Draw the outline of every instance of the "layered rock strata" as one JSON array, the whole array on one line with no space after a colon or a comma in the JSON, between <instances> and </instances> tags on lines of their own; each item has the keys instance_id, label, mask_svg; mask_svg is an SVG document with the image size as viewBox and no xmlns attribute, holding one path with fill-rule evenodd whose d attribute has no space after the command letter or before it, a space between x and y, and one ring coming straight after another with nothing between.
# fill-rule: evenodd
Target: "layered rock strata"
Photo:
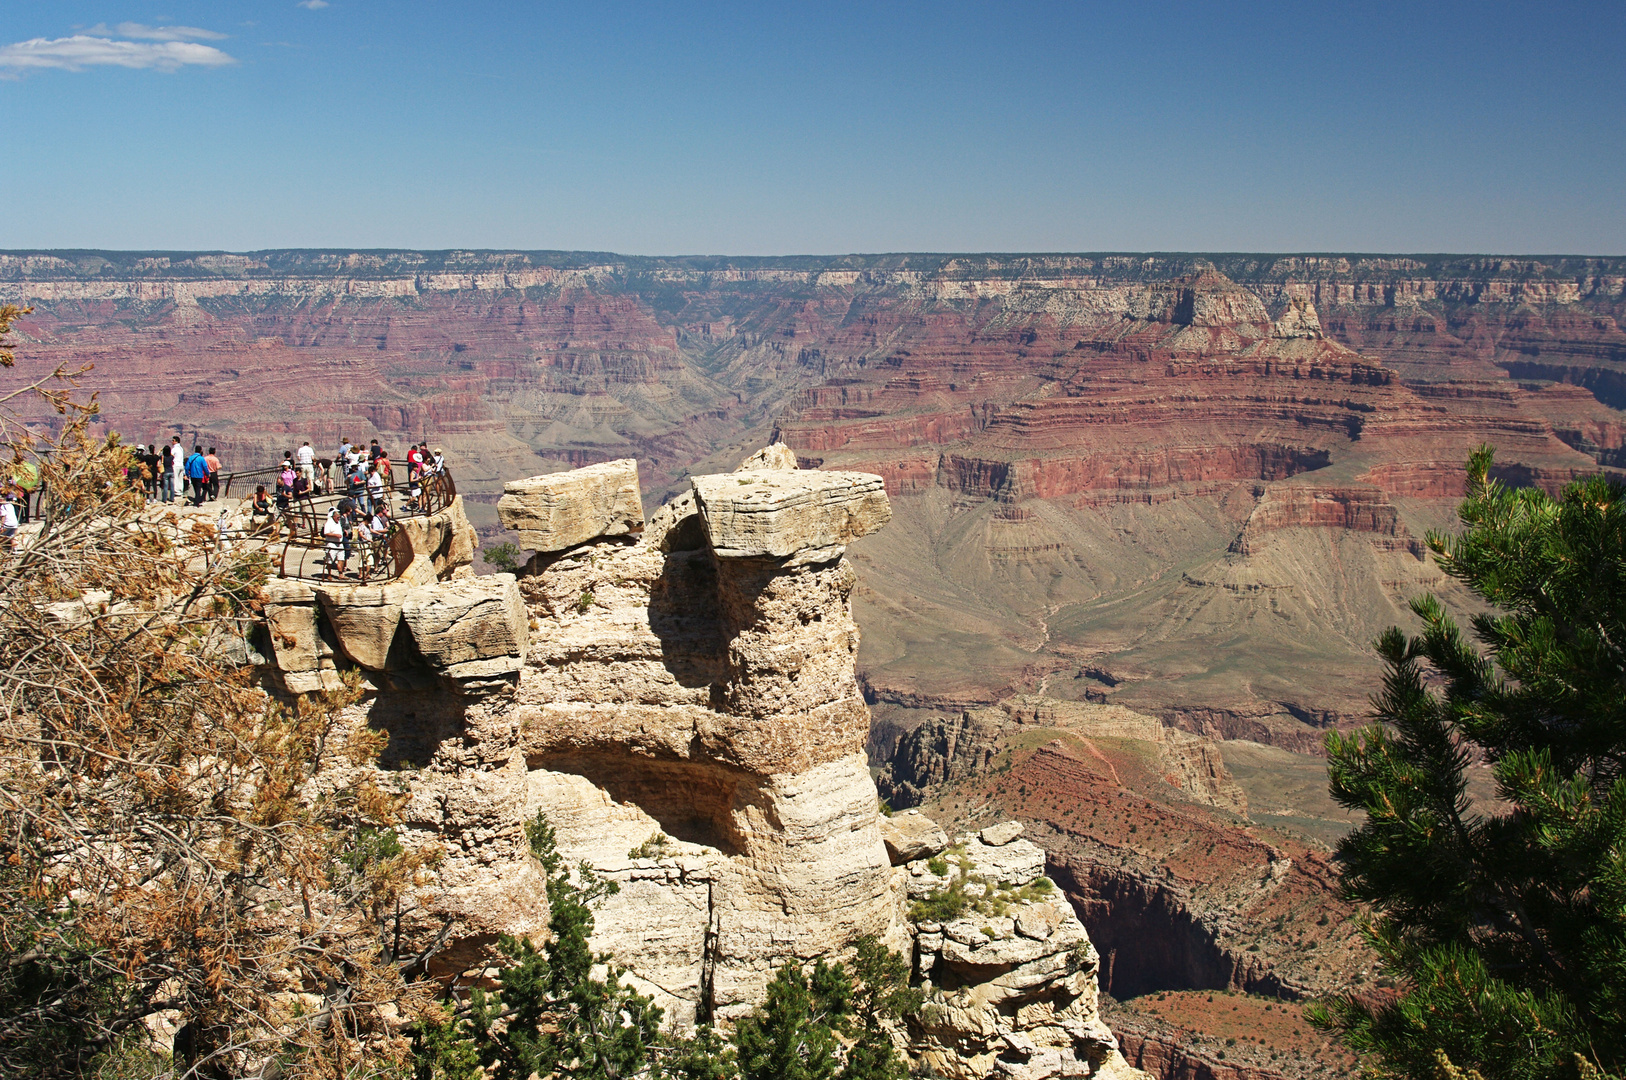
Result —
<instances>
[{"instance_id":1,"label":"layered rock strata","mask_svg":"<svg viewBox=\"0 0 1626 1080\"><path fill-rule=\"evenodd\" d=\"M881 794L897 807L918 805L929 786L981 775L1005 752L1008 740L1026 729L1065 732L1086 740L1113 740L1141 744L1151 751L1152 773L1187 800L1247 815L1247 797L1228 770L1213 739L1163 725L1158 719L1120 706L1066 701L1023 695L1002 701L997 708L963 710L958 717L932 717L901 737L895 752L877 780Z\"/></svg>"},{"instance_id":2,"label":"layered rock strata","mask_svg":"<svg viewBox=\"0 0 1626 1080\"><path fill-rule=\"evenodd\" d=\"M498 933L537 934L547 925L537 867L525 848L524 825L541 814L555 827L561 854L620 886L598 909L595 939L680 1026L706 1016L726 1022L752 1009L779 964L842 953L867 934L912 958L932 1002L907 1035L916 1062L953 1076L1130 1075L1095 1012L1095 961L1081 926L1043 878L1043 857L1033 845L993 832L999 848L970 837L953 851L982 868L970 888L999 906L994 935L978 941L976 928L916 926L908 915L946 838L917 820L912 841L886 843L864 751L870 720L854 671L859 635L850 610L855 579L844 546L887 522L888 504L878 476L793 471L787 449L772 446L736 473L701 477L636 533L625 462L509 484L505 514L529 516L539 548L518 574L470 579L455 566L397 596L389 586L341 594L280 582L267 622L316 658L317 686L351 663L365 667L372 692L351 718L389 733L389 781L408 793L401 829L409 842L441 852L408 920L413 936L442 942L429 967L443 979L482 968Z\"/></svg>"}]
</instances>

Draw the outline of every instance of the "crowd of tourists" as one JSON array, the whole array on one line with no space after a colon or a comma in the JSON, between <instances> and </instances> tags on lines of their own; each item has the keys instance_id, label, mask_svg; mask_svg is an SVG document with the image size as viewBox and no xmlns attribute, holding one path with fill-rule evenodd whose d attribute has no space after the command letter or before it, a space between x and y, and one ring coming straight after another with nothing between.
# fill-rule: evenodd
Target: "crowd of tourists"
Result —
<instances>
[{"instance_id":1,"label":"crowd of tourists","mask_svg":"<svg viewBox=\"0 0 1626 1080\"><path fill-rule=\"evenodd\" d=\"M327 510L321 527L327 572L344 575L352 561L361 560L356 569L365 574L374 558L372 541L389 535L397 495L405 495L398 508L404 513L427 513L432 509L426 487L446 470L444 452L425 441L411 445L400 463L395 462L375 438L366 447L342 438L335 456L319 458L308 440L285 454L271 484L257 484L250 500L249 517L257 529L269 527L272 537L280 536L283 525L295 536L295 511L299 500L332 495L343 496ZM125 480L151 502L167 504L182 500L196 507L221 498L222 465L217 448L194 444L189 451L177 435L167 443L139 444L131 449ZM20 528L29 522L31 506L42 487L39 469L33 462L22 462L0 477L0 540L8 547Z\"/></svg>"},{"instance_id":2,"label":"crowd of tourists","mask_svg":"<svg viewBox=\"0 0 1626 1080\"><path fill-rule=\"evenodd\" d=\"M411 445L399 467L375 438L364 448L345 439L333 459L319 459L308 441L285 456L270 494L264 484L257 485L251 505L251 519L262 518L277 525L288 519L296 500L321 495L343 495L328 508L321 525L324 577L367 576L388 554L375 542L390 535L399 474L405 472L403 512L412 513L429 511L424 488L431 478L445 472L444 452L438 448L431 451L427 442Z\"/></svg>"},{"instance_id":3,"label":"crowd of tourists","mask_svg":"<svg viewBox=\"0 0 1626 1080\"><path fill-rule=\"evenodd\" d=\"M205 451L202 445L194 445L188 453L178 436L172 436L168 444L137 445L133 451L126 475L132 487L144 490L149 501L169 503L179 499L197 506L219 498L221 465L216 447L211 446Z\"/></svg>"},{"instance_id":4,"label":"crowd of tourists","mask_svg":"<svg viewBox=\"0 0 1626 1080\"><path fill-rule=\"evenodd\" d=\"M254 510L267 515L273 498L278 511L287 512L294 499L341 493L357 501L370 514L375 504L385 503L403 477L407 498L403 509L414 511L420 509L425 479L445 471L444 451L430 449L426 441L409 447L403 465L396 465L376 438L366 448L342 439L336 456L319 458L307 439L297 450L286 451L269 494L265 484L256 486ZM188 452L177 435L167 445L135 446L126 474L132 486L145 491L150 501L170 503L179 499L198 506L220 498L222 467L217 448L194 445Z\"/></svg>"}]
</instances>

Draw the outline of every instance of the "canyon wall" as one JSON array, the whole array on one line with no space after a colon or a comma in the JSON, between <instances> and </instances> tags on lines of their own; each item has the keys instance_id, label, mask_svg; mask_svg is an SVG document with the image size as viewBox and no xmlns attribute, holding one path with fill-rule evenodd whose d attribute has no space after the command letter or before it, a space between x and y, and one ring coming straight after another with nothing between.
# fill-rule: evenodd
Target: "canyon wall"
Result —
<instances>
[{"instance_id":1,"label":"canyon wall","mask_svg":"<svg viewBox=\"0 0 1626 1080\"><path fill-rule=\"evenodd\" d=\"M1313 748L1324 725L1356 722L1376 671L1367 644L1386 624L1409 621L1406 599L1429 588L1463 601L1429 564L1420 536L1450 522L1467 452L1484 440L1495 444L1503 480L1549 486L1626 460L1625 260L1572 258L1186 255L967 256L913 255L767 259L642 259L591 253L270 251L253 253L0 252L0 298L32 302L21 353L27 373L94 363L82 382L100 393L105 421L135 442L173 433L221 446L229 468L260 464L300 441L429 439L446 447L475 527L495 537L501 478L636 456L653 505L686 489L685 477L726 468L775 431L807 465L880 475L899 521L855 559L855 601L869 630L858 662L868 700L914 711L982 706L1024 691L1114 701L1190 729Z\"/></svg>"}]
</instances>

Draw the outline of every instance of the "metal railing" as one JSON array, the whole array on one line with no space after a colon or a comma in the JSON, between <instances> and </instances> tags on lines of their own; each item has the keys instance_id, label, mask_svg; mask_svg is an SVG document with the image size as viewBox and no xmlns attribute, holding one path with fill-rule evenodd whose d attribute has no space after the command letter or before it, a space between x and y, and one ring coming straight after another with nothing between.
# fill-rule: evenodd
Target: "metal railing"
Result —
<instances>
[{"instance_id":1,"label":"metal railing","mask_svg":"<svg viewBox=\"0 0 1626 1080\"><path fill-rule=\"evenodd\" d=\"M292 537L285 543L279 565L279 575L284 578L324 581L340 581L361 584L390 581L402 576L415 554L399 522L392 521L386 534L361 541L349 536L341 541L330 541L319 534L314 537L306 535ZM328 548L330 544L343 550L344 574L336 573Z\"/></svg>"},{"instance_id":2,"label":"metal railing","mask_svg":"<svg viewBox=\"0 0 1626 1080\"><path fill-rule=\"evenodd\" d=\"M364 492L338 491L292 499L288 510L273 518L274 537L284 528L289 532L279 562L280 577L313 580L332 580L326 556L328 541L323 532L329 511L348 498L370 514L375 497L387 500L391 524L387 535L362 542L346 539L346 579L354 575L360 583L391 580L403 573L414 555L397 519L401 516L428 516L446 509L456 497L455 483L448 470L422 476L414 499L411 480L387 484L381 497ZM396 496L407 495L408 501L396 508Z\"/></svg>"}]
</instances>

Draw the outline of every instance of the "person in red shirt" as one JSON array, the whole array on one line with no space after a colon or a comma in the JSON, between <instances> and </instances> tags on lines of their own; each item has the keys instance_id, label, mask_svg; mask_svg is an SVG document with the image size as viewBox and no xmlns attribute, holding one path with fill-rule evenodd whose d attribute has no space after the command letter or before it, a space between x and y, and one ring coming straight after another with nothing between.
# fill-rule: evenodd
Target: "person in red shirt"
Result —
<instances>
[{"instance_id":1,"label":"person in red shirt","mask_svg":"<svg viewBox=\"0 0 1626 1080\"><path fill-rule=\"evenodd\" d=\"M208 470L208 497L211 502L219 498L219 476L221 465L216 448L211 446L205 456L205 460Z\"/></svg>"}]
</instances>

